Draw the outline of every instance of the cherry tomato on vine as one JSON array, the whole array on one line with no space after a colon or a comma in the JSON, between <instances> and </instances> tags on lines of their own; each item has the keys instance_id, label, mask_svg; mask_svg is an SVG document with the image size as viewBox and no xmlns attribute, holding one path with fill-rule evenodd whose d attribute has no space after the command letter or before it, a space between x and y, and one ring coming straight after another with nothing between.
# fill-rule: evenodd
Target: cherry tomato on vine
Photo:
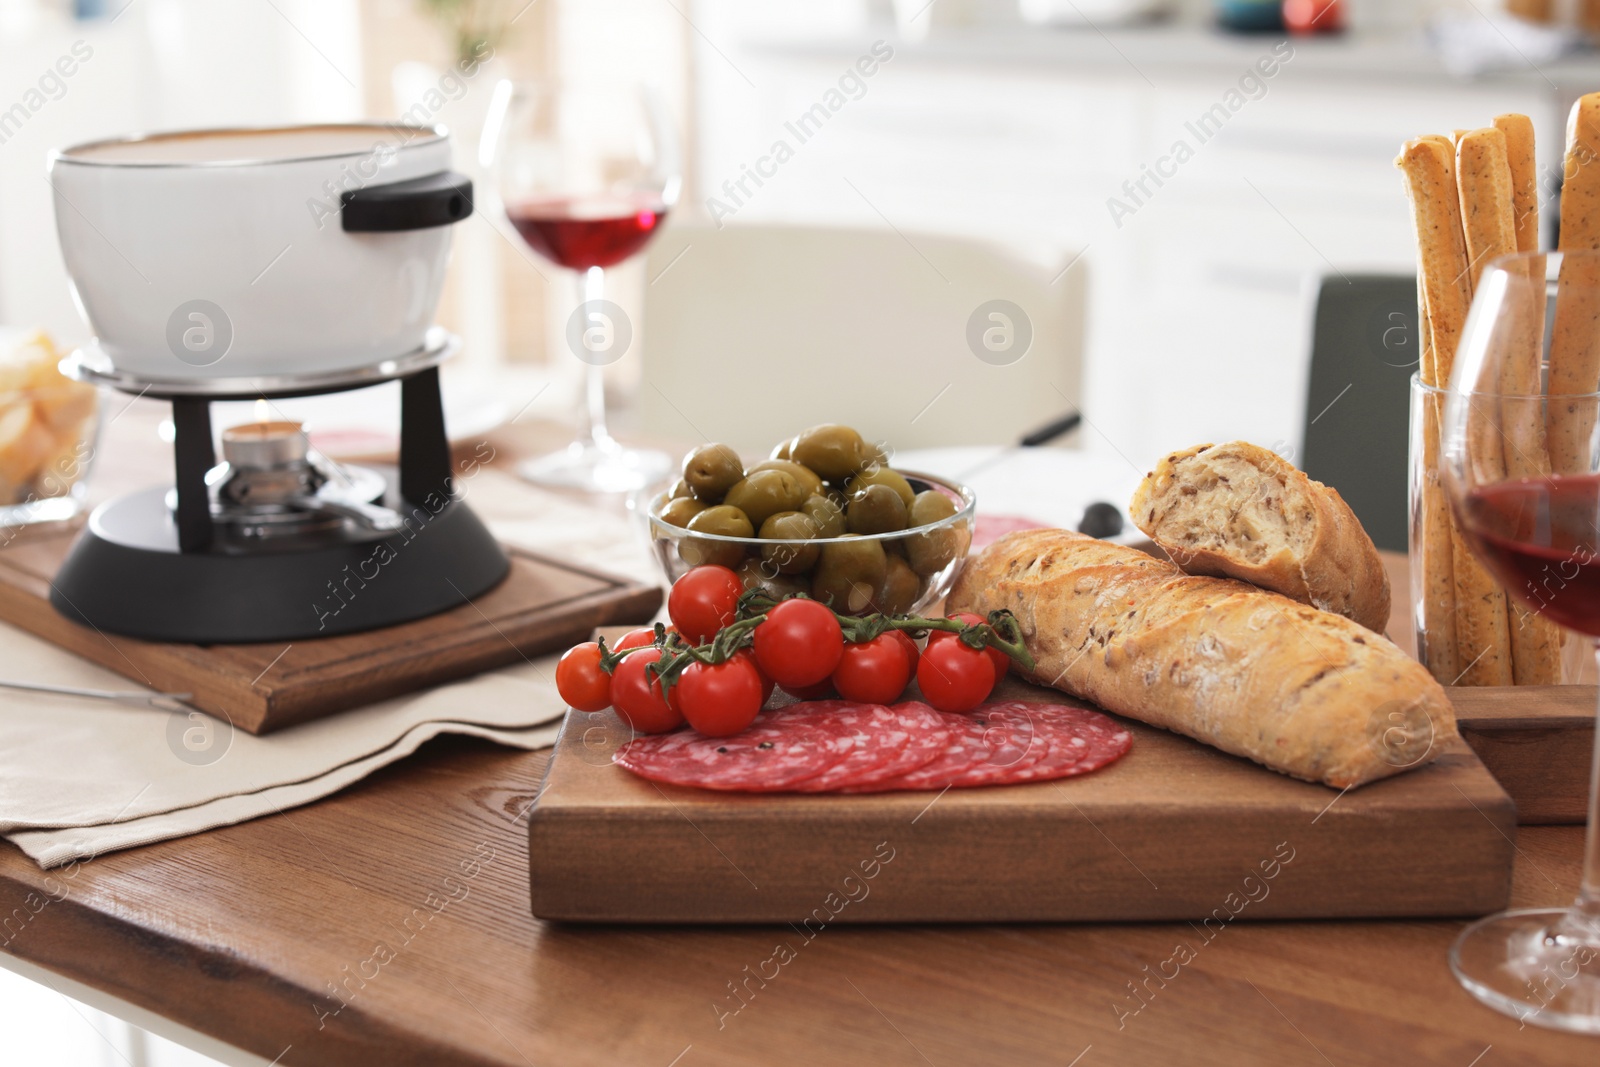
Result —
<instances>
[{"instance_id":1,"label":"cherry tomato on vine","mask_svg":"<svg viewBox=\"0 0 1600 1067\"><path fill-rule=\"evenodd\" d=\"M597 642L586 642L575 646L563 654L556 669L556 683L559 695L570 707L583 712L596 712L611 706L611 677L601 669L601 654Z\"/></svg>"},{"instance_id":2,"label":"cherry tomato on vine","mask_svg":"<svg viewBox=\"0 0 1600 1067\"><path fill-rule=\"evenodd\" d=\"M694 644L703 644L734 619L738 601L744 586L735 572L719 565L709 564L693 567L674 583L667 598L669 615L679 631Z\"/></svg>"},{"instance_id":3,"label":"cherry tomato on vine","mask_svg":"<svg viewBox=\"0 0 1600 1067\"><path fill-rule=\"evenodd\" d=\"M646 674L646 668L658 661L658 656L650 653L636 653L623 658L611 676L611 692L612 702L619 716L632 728L642 733L664 733L682 724L683 716L668 703L659 679Z\"/></svg>"},{"instance_id":4,"label":"cherry tomato on vine","mask_svg":"<svg viewBox=\"0 0 1600 1067\"><path fill-rule=\"evenodd\" d=\"M912 677L912 660L903 643L891 632L886 632L866 642L846 644L839 664L832 677L834 685L845 699L864 703L891 704L898 700Z\"/></svg>"},{"instance_id":5,"label":"cherry tomato on vine","mask_svg":"<svg viewBox=\"0 0 1600 1067\"><path fill-rule=\"evenodd\" d=\"M755 666L762 683L762 708L770 699L775 687L775 683L765 672L761 670L754 654L749 648L741 648L734 654L735 658L746 658Z\"/></svg>"},{"instance_id":6,"label":"cherry tomato on vine","mask_svg":"<svg viewBox=\"0 0 1600 1067\"><path fill-rule=\"evenodd\" d=\"M789 599L781 602L768 611L766 619L756 627L753 639L754 655L763 672L785 688L807 687L828 679L838 665L844 648L841 626L833 611L818 601L803 599Z\"/></svg>"},{"instance_id":7,"label":"cherry tomato on vine","mask_svg":"<svg viewBox=\"0 0 1600 1067\"><path fill-rule=\"evenodd\" d=\"M763 703L764 684L753 658L736 655L721 664L692 662L679 675L672 691L674 701L692 727L706 736L723 737L738 733L748 727L759 712Z\"/></svg>"},{"instance_id":8,"label":"cherry tomato on vine","mask_svg":"<svg viewBox=\"0 0 1600 1067\"><path fill-rule=\"evenodd\" d=\"M654 628L642 628L630 631L617 641L613 647L612 651L621 651L653 644L654 640Z\"/></svg>"},{"instance_id":9,"label":"cherry tomato on vine","mask_svg":"<svg viewBox=\"0 0 1600 1067\"><path fill-rule=\"evenodd\" d=\"M801 700L807 701L819 700L829 698L835 694L834 684L831 677L813 685L798 687L783 687L786 691Z\"/></svg>"},{"instance_id":10,"label":"cherry tomato on vine","mask_svg":"<svg viewBox=\"0 0 1600 1067\"><path fill-rule=\"evenodd\" d=\"M898 639L907 651L910 661L913 676L920 658L920 651L914 639L901 630L887 631Z\"/></svg>"},{"instance_id":11,"label":"cherry tomato on vine","mask_svg":"<svg viewBox=\"0 0 1600 1067\"><path fill-rule=\"evenodd\" d=\"M917 679L923 695L929 704L942 711L961 712L972 710L986 699L994 687L996 679L993 663L985 650L974 649L960 641L949 639L930 643L924 651L917 669Z\"/></svg>"},{"instance_id":12,"label":"cherry tomato on vine","mask_svg":"<svg viewBox=\"0 0 1600 1067\"><path fill-rule=\"evenodd\" d=\"M984 649L994 668L996 682L1005 676L1010 666L1010 656L1000 649L991 646ZM987 619L971 612L957 612L946 617L969 625L985 623ZM928 644L930 648L937 642L950 639L959 639L954 632L936 630L929 633Z\"/></svg>"}]
</instances>

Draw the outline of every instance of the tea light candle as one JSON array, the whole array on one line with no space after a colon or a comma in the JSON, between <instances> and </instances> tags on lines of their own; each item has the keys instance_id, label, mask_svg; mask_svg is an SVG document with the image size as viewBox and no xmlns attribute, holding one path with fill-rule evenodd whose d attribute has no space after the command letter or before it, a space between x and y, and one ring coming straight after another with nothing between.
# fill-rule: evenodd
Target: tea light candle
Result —
<instances>
[{"instance_id":1,"label":"tea light candle","mask_svg":"<svg viewBox=\"0 0 1600 1067\"><path fill-rule=\"evenodd\" d=\"M225 429L222 434L223 456L230 464L240 468L261 470L285 467L305 461L310 445L301 423L290 421L260 421L238 425Z\"/></svg>"}]
</instances>

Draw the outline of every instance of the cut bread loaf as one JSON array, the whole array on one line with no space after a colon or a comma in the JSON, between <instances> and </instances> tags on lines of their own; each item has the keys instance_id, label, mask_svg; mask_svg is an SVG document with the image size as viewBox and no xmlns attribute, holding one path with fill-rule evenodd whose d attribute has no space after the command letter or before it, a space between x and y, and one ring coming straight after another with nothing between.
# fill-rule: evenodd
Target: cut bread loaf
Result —
<instances>
[{"instance_id":1,"label":"cut bread loaf","mask_svg":"<svg viewBox=\"0 0 1600 1067\"><path fill-rule=\"evenodd\" d=\"M1008 534L966 562L947 600L948 612L1007 609L1016 616L1036 665L1026 676L1108 709L1188 736L1298 778L1347 789L1430 761L1457 734L1453 711L1444 690L1421 665L1387 640L1353 622L1233 580L1192 576L1143 552L1059 529Z\"/></svg>"},{"instance_id":2,"label":"cut bread loaf","mask_svg":"<svg viewBox=\"0 0 1600 1067\"><path fill-rule=\"evenodd\" d=\"M1273 452L1243 441L1219 445L1204 445L1167 455L1139 486L1129 508L1136 524L1188 574L1234 577L1320 609L1345 616L1380 634L1386 629L1390 611L1390 584L1377 550L1356 517L1334 489L1314 481Z\"/></svg>"}]
</instances>

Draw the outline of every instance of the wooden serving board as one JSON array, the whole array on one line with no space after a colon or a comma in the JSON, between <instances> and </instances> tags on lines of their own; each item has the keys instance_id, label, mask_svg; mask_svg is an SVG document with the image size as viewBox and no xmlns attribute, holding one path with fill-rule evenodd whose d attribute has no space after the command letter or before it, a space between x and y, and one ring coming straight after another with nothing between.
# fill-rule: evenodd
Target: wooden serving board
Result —
<instances>
[{"instance_id":1,"label":"wooden serving board","mask_svg":"<svg viewBox=\"0 0 1600 1067\"><path fill-rule=\"evenodd\" d=\"M668 923L841 922L1190 920L1209 930L1239 919L1481 915L1507 905L1517 820L1513 803L1468 746L1458 741L1421 769L1344 793L1291 779L1172 733L1127 720L1134 742L1126 757L1097 773L1057 782L947 791L850 796L742 795L658 785L624 772L609 760L625 729L610 712L569 714L529 821L532 914L552 921ZM1000 698L1064 702L1063 694L1009 681Z\"/></svg>"},{"instance_id":2,"label":"wooden serving board","mask_svg":"<svg viewBox=\"0 0 1600 1067\"><path fill-rule=\"evenodd\" d=\"M662 604L661 589L509 547L512 570L497 587L454 610L391 627L347 635L266 644L202 645L154 643L100 632L63 618L48 602L49 585L77 533L76 525L25 531L0 550L0 618L129 678L163 691L193 693L190 704L257 735L551 651L582 640L598 625L648 621Z\"/></svg>"},{"instance_id":3,"label":"wooden serving board","mask_svg":"<svg viewBox=\"0 0 1600 1067\"><path fill-rule=\"evenodd\" d=\"M1520 824L1585 824L1595 741L1597 687L1587 685L1453 688L1449 691L1457 716L1460 733L1515 802Z\"/></svg>"}]
</instances>

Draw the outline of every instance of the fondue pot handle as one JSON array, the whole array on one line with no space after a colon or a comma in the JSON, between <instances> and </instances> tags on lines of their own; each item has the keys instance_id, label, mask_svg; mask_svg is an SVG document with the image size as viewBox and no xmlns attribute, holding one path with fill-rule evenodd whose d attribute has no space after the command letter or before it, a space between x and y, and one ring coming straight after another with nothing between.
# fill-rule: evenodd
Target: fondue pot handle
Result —
<instances>
[{"instance_id":1,"label":"fondue pot handle","mask_svg":"<svg viewBox=\"0 0 1600 1067\"><path fill-rule=\"evenodd\" d=\"M471 178L459 173L449 171L416 179L372 186L344 192L341 197L342 229L348 232L395 232L422 229L452 224L470 216L473 210L473 190Z\"/></svg>"}]
</instances>

